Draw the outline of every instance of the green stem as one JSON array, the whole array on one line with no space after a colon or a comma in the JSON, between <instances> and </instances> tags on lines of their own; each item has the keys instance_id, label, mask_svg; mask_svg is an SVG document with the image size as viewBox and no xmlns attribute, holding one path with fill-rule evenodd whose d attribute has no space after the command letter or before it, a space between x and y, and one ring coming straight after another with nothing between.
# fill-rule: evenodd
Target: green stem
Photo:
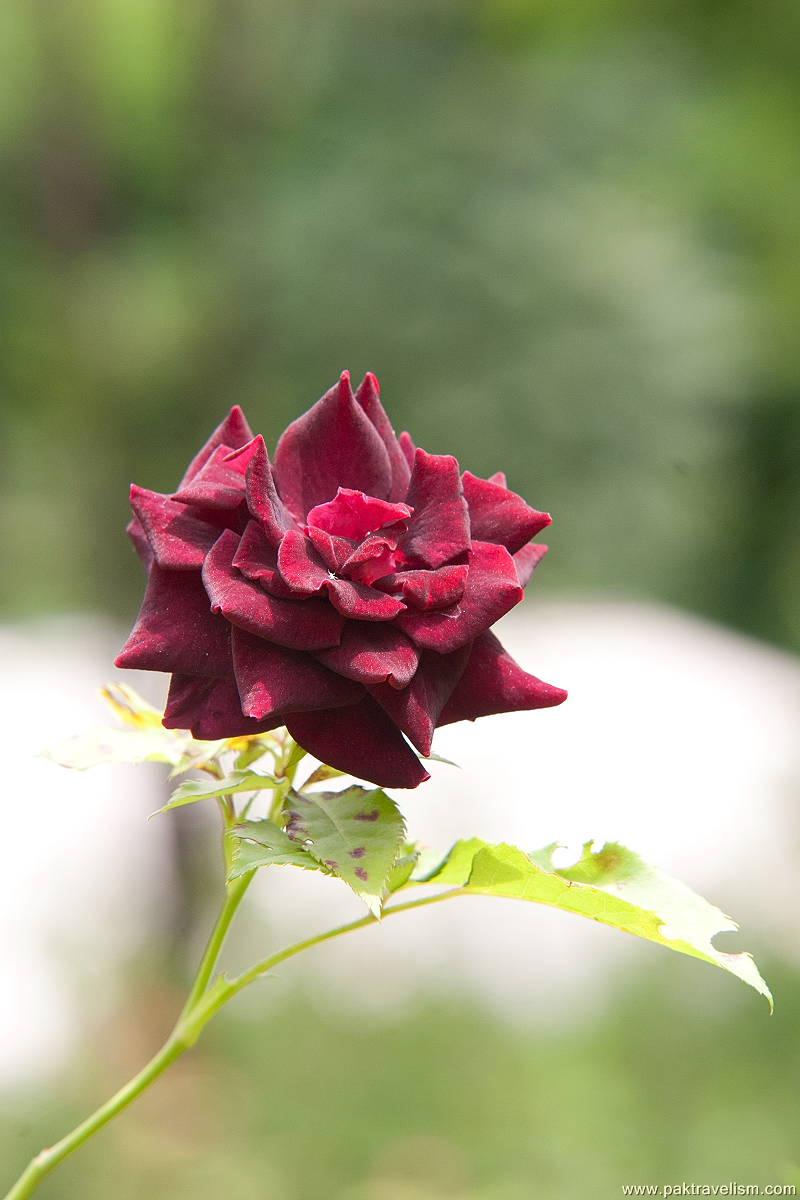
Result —
<instances>
[{"instance_id":1,"label":"green stem","mask_svg":"<svg viewBox=\"0 0 800 1200\"><path fill-rule=\"evenodd\" d=\"M248 887L254 875L254 871L236 880L227 887L225 900L214 928L210 936L194 982L180 1017L185 1017L194 1007L207 988L211 978L232 921Z\"/></svg>"},{"instance_id":2,"label":"green stem","mask_svg":"<svg viewBox=\"0 0 800 1200\"><path fill-rule=\"evenodd\" d=\"M142 1093L179 1057L194 1044L205 1026L223 1006L247 986L281 963L317 945L377 923L374 917L369 915L297 943L259 962L231 981L219 976L214 985L209 987L215 966L234 915L254 872L237 881L228 888L221 912L210 938L187 1002L169 1038L147 1065L90 1116L57 1143L35 1156L3 1200L27 1200L56 1166L81 1146ZM395 905L384 910L382 919L463 894L463 888L455 889Z\"/></svg>"},{"instance_id":3,"label":"green stem","mask_svg":"<svg viewBox=\"0 0 800 1200\"><path fill-rule=\"evenodd\" d=\"M24 1200L31 1195L47 1175L62 1161L77 1149L149 1087L194 1041L193 1035L187 1036L186 1019L207 988L235 913L253 876L249 874L227 888L224 902L202 958L187 1002L169 1038L147 1065L96 1111L56 1144L43 1150L33 1159L17 1182L8 1193L4 1200Z\"/></svg>"},{"instance_id":4,"label":"green stem","mask_svg":"<svg viewBox=\"0 0 800 1200\"><path fill-rule=\"evenodd\" d=\"M248 986L280 964L307 950L344 935L378 923L371 914L297 943L264 959L233 979L218 978L216 985L203 996L187 1019L187 1027L196 1039L202 1029L222 1007ZM431 905L448 899L467 894L464 888L456 887L449 890L391 906L383 910L381 920L405 912Z\"/></svg>"},{"instance_id":5,"label":"green stem","mask_svg":"<svg viewBox=\"0 0 800 1200\"><path fill-rule=\"evenodd\" d=\"M41 1151L30 1163L16 1183L6 1195L5 1200L27 1200L56 1166L88 1140L154 1082L188 1047L188 1043L183 1043L173 1034L148 1064L113 1096L71 1132L54 1145Z\"/></svg>"}]
</instances>

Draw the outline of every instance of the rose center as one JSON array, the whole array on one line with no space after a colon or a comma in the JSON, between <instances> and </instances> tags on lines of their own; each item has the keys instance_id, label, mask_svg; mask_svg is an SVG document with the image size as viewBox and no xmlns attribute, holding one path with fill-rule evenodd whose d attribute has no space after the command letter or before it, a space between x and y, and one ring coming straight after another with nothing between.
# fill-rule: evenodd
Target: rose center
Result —
<instances>
[{"instance_id":1,"label":"rose center","mask_svg":"<svg viewBox=\"0 0 800 1200\"><path fill-rule=\"evenodd\" d=\"M413 509L402 503L391 503L352 489L339 488L335 498L310 510L306 519L307 526L320 529L335 536L343 537L360 543L369 535L388 526L404 522L412 515Z\"/></svg>"}]
</instances>

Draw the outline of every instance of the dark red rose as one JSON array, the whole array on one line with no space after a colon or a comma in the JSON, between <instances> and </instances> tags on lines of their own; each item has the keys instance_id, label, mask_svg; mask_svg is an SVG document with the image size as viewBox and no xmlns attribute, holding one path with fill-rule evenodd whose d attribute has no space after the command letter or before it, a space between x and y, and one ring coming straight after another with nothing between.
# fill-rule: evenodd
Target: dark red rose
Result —
<instances>
[{"instance_id":1,"label":"dark red rose","mask_svg":"<svg viewBox=\"0 0 800 1200\"><path fill-rule=\"evenodd\" d=\"M369 373L355 393L347 374L282 435L271 465L263 438L254 437L240 408L235 407L191 463L175 494L163 495L132 486L130 535L149 575L140 614L116 666L173 673L163 724L209 740L264 731L283 724L308 752L340 770L383 786L415 787L429 776L409 744L427 756L436 726L499 712L554 706L567 694L524 672L504 650L489 628L523 598L523 589L547 548L529 543L552 520L507 489L502 473L485 480L460 470L456 458L416 450L408 434L396 436L381 403L377 378Z\"/></svg>"}]
</instances>

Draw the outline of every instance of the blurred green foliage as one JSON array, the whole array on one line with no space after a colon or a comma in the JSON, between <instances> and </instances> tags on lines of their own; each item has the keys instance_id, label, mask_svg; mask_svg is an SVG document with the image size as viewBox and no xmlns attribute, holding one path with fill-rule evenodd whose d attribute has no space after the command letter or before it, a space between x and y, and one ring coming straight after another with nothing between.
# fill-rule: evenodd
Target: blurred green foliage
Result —
<instances>
[{"instance_id":1,"label":"blurred green foliage","mask_svg":"<svg viewBox=\"0 0 800 1200\"><path fill-rule=\"evenodd\" d=\"M788 1068L800 1052L800 980L795 972L769 965L779 999L776 1018L725 980L708 981L696 963L673 963L592 1004L587 1018L571 1025L519 1025L467 1003L423 1003L393 1016L309 1000L280 986L278 1003L265 994L246 1014L229 1011L195 1050L162 1079L157 1087L73 1158L42 1189L42 1200L133 1200L147 1194L177 1200L438 1200L599 1200L619 1196L625 1183L798 1183L798 1099L795 1073ZM168 1026L161 998L151 1013L140 989L121 1063L118 1048L126 1020L116 1023L113 1038L95 1041L61 1094L18 1096L0 1124L0 1160L6 1173L91 1107L144 1059ZM77 1070L85 1072L79 1096L75 1087Z\"/></svg>"},{"instance_id":2,"label":"blurred green foliage","mask_svg":"<svg viewBox=\"0 0 800 1200\"><path fill-rule=\"evenodd\" d=\"M346 367L378 371L391 415L431 451L452 451L479 473L506 468L513 486L555 514L554 553L540 587L633 592L682 603L787 645L800 646L798 549L800 408L800 222L800 10L794 0L671 0L656 7L615 0L553 4L540 0L158 0L7 0L0 8L1 324L3 610L14 615L81 607L133 615L139 596L138 568L123 537L128 479L170 490L189 455L230 403L238 400L270 441Z\"/></svg>"}]
</instances>

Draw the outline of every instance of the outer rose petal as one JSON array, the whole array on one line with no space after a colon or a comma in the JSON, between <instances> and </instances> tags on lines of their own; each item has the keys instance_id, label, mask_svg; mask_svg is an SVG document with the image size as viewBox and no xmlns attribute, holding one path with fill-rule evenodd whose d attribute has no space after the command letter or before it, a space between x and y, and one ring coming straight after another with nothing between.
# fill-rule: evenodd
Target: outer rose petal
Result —
<instances>
[{"instance_id":1,"label":"outer rose petal","mask_svg":"<svg viewBox=\"0 0 800 1200\"><path fill-rule=\"evenodd\" d=\"M228 415L212 434L206 443L194 458L187 469L180 486L182 487L195 477L219 446L225 446L236 449L252 439L253 435L243 411L238 405L234 405Z\"/></svg>"},{"instance_id":2,"label":"outer rose petal","mask_svg":"<svg viewBox=\"0 0 800 1200\"><path fill-rule=\"evenodd\" d=\"M232 563L233 567L248 579L255 581L270 594L282 598L291 598L293 594L282 578L278 569L277 552L269 543L260 524L255 520L250 520L245 528Z\"/></svg>"},{"instance_id":3,"label":"outer rose petal","mask_svg":"<svg viewBox=\"0 0 800 1200\"><path fill-rule=\"evenodd\" d=\"M301 596L309 596L320 592L330 578L327 568L312 544L300 530L291 530L285 534L278 549L278 566L282 579L291 590Z\"/></svg>"},{"instance_id":4,"label":"outer rose petal","mask_svg":"<svg viewBox=\"0 0 800 1200\"><path fill-rule=\"evenodd\" d=\"M491 543L474 542L470 555L469 571L462 600L452 608L426 613L407 611L398 617L396 624L421 647L446 654L458 649L472 640L502 617L524 597L512 557L504 547Z\"/></svg>"},{"instance_id":5,"label":"outer rose petal","mask_svg":"<svg viewBox=\"0 0 800 1200\"><path fill-rule=\"evenodd\" d=\"M153 552L142 525L135 515L126 526L126 532L131 541L140 560L148 573L154 560Z\"/></svg>"},{"instance_id":6,"label":"outer rose petal","mask_svg":"<svg viewBox=\"0 0 800 1200\"><path fill-rule=\"evenodd\" d=\"M174 501L170 497L141 488L134 484L130 491L131 506L152 549L156 561L161 568L174 570L201 569L206 554L219 536L220 528L203 520L188 506Z\"/></svg>"},{"instance_id":7,"label":"outer rose petal","mask_svg":"<svg viewBox=\"0 0 800 1200\"><path fill-rule=\"evenodd\" d=\"M235 461L229 461L230 447L218 446L209 459L196 475L175 494L174 499L182 503L196 505L207 508L227 510L236 508L245 500L245 480L243 472L239 471Z\"/></svg>"},{"instance_id":8,"label":"outer rose petal","mask_svg":"<svg viewBox=\"0 0 800 1200\"><path fill-rule=\"evenodd\" d=\"M297 714L287 717L286 724L290 734L306 750L321 761L346 773L384 787L414 788L430 777L391 720L371 698L367 697L357 705L311 713Z\"/></svg>"},{"instance_id":9,"label":"outer rose petal","mask_svg":"<svg viewBox=\"0 0 800 1200\"><path fill-rule=\"evenodd\" d=\"M415 443L408 432L404 431L399 435L398 442L409 467L409 472L413 469L416 450Z\"/></svg>"},{"instance_id":10,"label":"outer rose petal","mask_svg":"<svg viewBox=\"0 0 800 1200\"><path fill-rule=\"evenodd\" d=\"M375 585L381 590L400 595L409 606L424 611L434 610L451 606L461 600L463 596L469 567L465 564L440 567L436 570L414 570L398 572L381 578Z\"/></svg>"},{"instance_id":11,"label":"outer rose petal","mask_svg":"<svg viewBox=\"0 0 800 1200\"><path fill-rule=\"evenodd\" d=\"M279 647L234 627L232 637L233 664L242 710L246 716L261 720L269 720L287 713L335 707L355 703L363 697L363 689L356 684L328 670L309 655Z\"/></svg>"},{"instance_id":12,"label":"outer rose petal","mask_svg":"<svg viewBox=\"0 0 800 1200\"><path fill-rule=\"evenodd\" d=\"M199 574L185 571L166 571L153 564L141 609L129 638L114 662L117 667L210 676L226 676L231 669L229 628L224 621L214 616Z\"/></svg>"},{"instance_id":13,"label":"outer rose petal","mask_svg":"<svg viewBox=\"0 0 800 1200\"><path fill-rule=\"evenodd\" d=\"M223 533L205 560L202 577L213 611L221 613L229 622L251 633L292 649L315 650L339 644L343 619L330 605L318 600L285 600L269 595L256 584L242 577L232 564L241 539L229 529Z\"/></svg>"},{"instance_id":14,"label":"outer rose petal","mask_svg":"<svg viewBox=\"0 0 800 1200\"><path fill-rule=\"evenodd\" d=\"M417 669L420 653L407 637L392 625L346 622L340 645L317 653L316 657L330 669L347 678L365 685L386 684L393 688L404 688L410 683Z\"/></svg>"},{"instance_id":15,"label":"outer rose petal","mask_svg":"<svg viewBox=\"0 0 800 1200\"><path fill-rule=\"evenodd\" d=\"M393 500L404 500L408 487L411 464L407 460L380 399L380 386L377 377L368 371L356 392L355 398L371 421L380 435L386 449L391 469L392 484L388 499Z\"/></svg>"},{"instance_id":16,"label":"outer rose petal","mask_svg":"<svg viewBox=\"0 0 800 1200\"><path fill-rule=\"evenodd\" d=\"M265 442L260 435L254 441L253 452L248 456L246 470L246 493L248 508L252 516L259 521L270 544L277 547L285 532L295 527L294 519L278 495L274 479L273 469L270 463Z\"/></svg>"},{"instance_id":17,"label":"outer rose petal","mask_svg":"<svg viewBox=\"0 0 800 1200\"><path fill-rule=\"evenodd\" d=\"M411 683L401 691L385 684L369 688L370 693L423 755L430 753L433 734L442 711L463 673L470 655L470 647L466 646L448 656L426 651Z\"/></svg>"},{"instance_id":18,"label":"outer rose petal","mask_svg":"<svg viewBox=\"0 0 800 1200\"><path fill-rule=\"evenodd\" d=\"M520 549L552 521L550 515L531 508L521 497L498 483L476 477L470 471L465 471L462 478L465 498L468 504L472 539L504 545L512 553Z\"/></svg>"},{"instance_id":19,"label":"outer rose petal","mask_svg":"<svg viewBox=\"0 0 800 1200\"><path fill-rule=\"evenodd\" d=\"M365 621L391 621L405 610L405 605L400 601L365 584L353 580L327 577L326 584L329 599L332 605L344 616L352 620Z\"/></svg>"},{"instance_id":20,"label":"outer rose petal","mask_svg":"<svg viewBox=\"0 0 800 1200\"><path fill-rule=\"evenodd\" d=\"M391 490L392 478L388 455L380 435L353 396L348 372L344 372L338 384L331 389L305 414L290 425L279 440L275 457L275 469L280 494L296 517L301 520L310 509L333 498L339 486L351 488L385 499Z\"/></svg>"},{"instance_id":21,"label":"outer rose petal","mask_svg":"<svg viewBox=\"0 0 800 1200\"><path fill-rule=\"evenodd\" d=\"M486 632L475 641L466 669L441 715L439 724L443 725L466 719L470 720L497 713L551 707L562 703L567 697L567 691L548 684L525 672L507 652L492 632Z\"/></svg>"},{"instance_id":22,"label":"outer rose petal","mask_svg":"<svg viewBox=\"0 0 800 1200\"><path fill-rule=\"evenodd\" d=\"M431 455L417 448L407 498L408 503L414 510L402 548L408 559L416 559L427 566L434 568L451 561L468 550L470 545L470 528L466 503L464 499L457 460L450 455Z\"/></svg>"},{"instance_id":23,"label":"outer rose petal","mask_svg":"<svg viewBox=\"0 0 800 1200\"><path fill-rule=\"evenodd\" d=\"M501 471L497 471L488 478L488 482L507 488L507 478L505 472Z\"/></svg>"},{"instance_id":24,"label":"outer rose petal","mask_svg":"<svg viewBox=\"0 0 800 1200\"><path fill-rule=\"evenodd\" d=\"M275 720L255 720L243 715L234 679L202 679L191 676L175 674L171 682L163 722L165 728L189 729L194 737L204 740L214 740L263 732L283 723Z\"/></svg>"},{"instance_id":25,"label":"outer rose petal","mask_svg":"<svg viewBox=\"0 0 800 1200\"><path fill-rule=\"evenodd\" d=\"M515 564L520 584L524 589L529 582L536 568L550 549L547 545L530 543L512 555Z\"/></svg>"}]
</instances>

